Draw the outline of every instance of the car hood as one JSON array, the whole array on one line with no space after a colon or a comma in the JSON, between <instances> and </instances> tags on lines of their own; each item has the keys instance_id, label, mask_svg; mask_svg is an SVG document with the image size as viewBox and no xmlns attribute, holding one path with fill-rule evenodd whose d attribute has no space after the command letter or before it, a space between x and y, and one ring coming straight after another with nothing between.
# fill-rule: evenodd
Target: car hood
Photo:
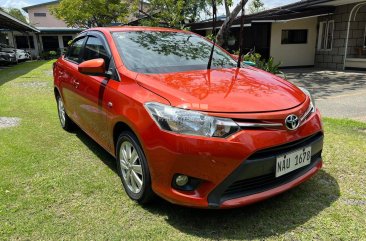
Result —
<instances>
[{"instance_id":1,"label":"car hood","mask_svg":"<svg viewBox=\"0 0 366 241\"><path fill-rule=\"evenodd\" d=\"M153 92L167 99L173 106L196 110L211 112L233 112L238 113L278 111L292 108L298 106L306 100L306 95L294 85L276 76L255 68L239 68L212 70L203 70L186 72L163 74L139 74L136 79L139 84Z\"/></svg>"}]
</instances>

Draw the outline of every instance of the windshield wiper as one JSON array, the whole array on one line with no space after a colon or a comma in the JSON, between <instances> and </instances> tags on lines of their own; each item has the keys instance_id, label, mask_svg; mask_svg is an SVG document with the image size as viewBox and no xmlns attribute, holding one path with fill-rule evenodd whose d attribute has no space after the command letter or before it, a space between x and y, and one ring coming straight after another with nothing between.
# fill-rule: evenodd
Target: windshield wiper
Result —
<instances>
[{"instance_id":1,"label":"windshield wiper","mask_svg":"<svg viewBox=\"0 0 366 241\"><path fill-rule=\"evenodd\" d=\"M212 34L214 37L213 44L212 46L210 55L207 67L207 69L211 69L212 61L214 50L216 43L215 31L216 23L216 11L217 13L216 4L216 0L212 0L213 12L213 25Z\"/></svg>"},{"instance_id":2,"label":"windshield wiper","mask_svg":"<svg viewBox=\"0 0 366 241\"><path fill-rule=\"evenodd\" d=\"M241 3L241 17L240 28L239 45L240 43L239 50L239 55L237 64L237 68L241 68L242 56L244 54L243 37L244 32L243 28L244 24L244 0L242 0Z\"/></svg>"}]
</instances>

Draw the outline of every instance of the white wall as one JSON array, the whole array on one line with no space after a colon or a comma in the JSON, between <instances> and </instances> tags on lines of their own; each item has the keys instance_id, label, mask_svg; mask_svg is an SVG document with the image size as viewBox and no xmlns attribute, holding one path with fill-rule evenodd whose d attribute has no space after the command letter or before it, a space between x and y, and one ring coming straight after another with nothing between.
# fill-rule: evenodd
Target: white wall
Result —
<instances>
[{"instance_id":1,"label":"white wall","mask_svg":"<svg viewBox=\"0 0 366 241\"><path fill-rule=\"evenodd\" d=\"M270 51L270 55L274 58L275 62L281 61L282 63L281 67L302 66L307 66L314 65L315 61L316 42L317 36L317 17L301 20L297 20L291 21L284 23L273 23L272 26L271 42ZM296 30L304 29L308 29L308 40L307 44L281 44L282 36L282 30L289 30L292 29L298 29Z\"/></svg>"}]
</instances>

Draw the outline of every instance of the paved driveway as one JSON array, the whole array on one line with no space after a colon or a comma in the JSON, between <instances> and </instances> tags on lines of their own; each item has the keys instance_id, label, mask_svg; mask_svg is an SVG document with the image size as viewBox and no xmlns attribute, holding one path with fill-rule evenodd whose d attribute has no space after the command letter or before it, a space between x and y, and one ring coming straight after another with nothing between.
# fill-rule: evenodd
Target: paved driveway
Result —
<instances>
[{"instance_id":1,"label":"paved driveway","mask_svg":"<svg viewBox=\"0 0 366 241\"><path fill-rule=\"evenodd\" d=\"M366 72L348 71L344 72L340 71L328 71L313 69L295 69L293 70L285 70L286 76L288 80L296 84L296 85L305 87L313 94L316 99L316 104L321 111L323 116L341 118L348 118L366 122Z\"/></svg>"}]
</instances>

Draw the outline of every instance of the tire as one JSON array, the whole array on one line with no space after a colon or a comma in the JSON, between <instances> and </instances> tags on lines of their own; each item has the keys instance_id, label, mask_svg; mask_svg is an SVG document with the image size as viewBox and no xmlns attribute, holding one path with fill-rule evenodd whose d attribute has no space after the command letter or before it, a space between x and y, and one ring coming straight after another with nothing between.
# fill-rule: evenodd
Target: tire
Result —
<instances>
[{"instance_id":1,"label":"tire","mask_svg":"<svg viewBox=\"0 0 366 241\"><path fill-rule=\"evenodd\" d=\"M116 147L117 167L118 173L121 179L124 189L127 194L132 200L136 201L141 204L145 204L149 202L153 199L154 195L151 185L151 178L147 161L140 144L136 136L130 131L123 131L118 138Z\"/></svg>"},{"instance_id":2,"label":"tire","mask_svg":"<svg viewBox=\"0 0 366 241\"><path fill-rule=\"evenodd\" d=\"M61 126L63 129L69 132L71 132L75 129L75 125L73 121L69 118L65 110L64 104L62 99L60 95L57 95L56 99L57 101L57 106L58 114Z\"/></svg>"}]
</instances>

